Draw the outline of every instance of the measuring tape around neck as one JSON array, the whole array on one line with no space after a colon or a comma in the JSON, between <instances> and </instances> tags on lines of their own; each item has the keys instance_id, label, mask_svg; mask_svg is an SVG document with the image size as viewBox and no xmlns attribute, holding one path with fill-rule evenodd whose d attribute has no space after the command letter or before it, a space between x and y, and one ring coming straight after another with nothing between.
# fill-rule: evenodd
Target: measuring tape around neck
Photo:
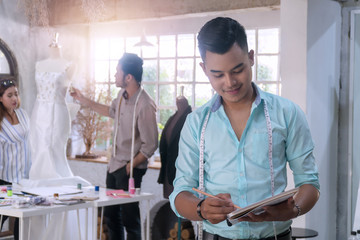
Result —
<instances>
[{"instance_id":1,"label":"measuring tape around neck","mask_svg":"<svg viewBox=\"0 0 360 240\"><path fill-rule=\"evenodd\" d=\"M134 148L135 129L136 121L136 109L139 98L143 91L143 88L141 87L139 94L137 96L134 107L132 123L132 142L131 149L130 168L130 176L131 178L133 174L132 170L133 166ZM113 144L113 157L115 157L116 153L116 142L118 134L118 128L119 120L120 108L123 96L122 95L119 101L117 109L118 109L116 121L115 126L115 132Z\"/></svg>"},{"instance_id":2,"label":"measuring tape around neck","mask_svg":"<svg viewBox=\"0 0 360 240\"><path fill-rule=\"evenodd\" d=\"M267 104L264 100L263 102L264 106L264 113L266 121L268 140L268 155L270 168L271 184L271 188L272 196L274 196L275 189L274 178L273 160L272 155L272 144L273 146L272 137L272 130L270 117L268 109ZM204 147L205 139L205 131L208 121L211 110L210 108L209 110L204 121L200 137L200 142L199 165L199 186L198 190L205 191L204 182L204 151L205 145ZM198 240L202 240L203 225L203 221L198 221ZM273 222L274 231L275 239L277 239L276 234L275 223ZM201 195L200 193L199 198L203 198L202 193Z\"/></svg>"}]
</instances>

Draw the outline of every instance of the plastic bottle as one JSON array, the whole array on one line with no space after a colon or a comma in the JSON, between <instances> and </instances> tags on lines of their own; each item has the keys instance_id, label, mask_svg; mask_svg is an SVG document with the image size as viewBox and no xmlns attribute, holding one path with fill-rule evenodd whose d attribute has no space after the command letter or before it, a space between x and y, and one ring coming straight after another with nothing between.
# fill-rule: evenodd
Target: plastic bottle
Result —
<instances>
[{"instance_id":1,"label":"plastic bottle","mask_svg":"<svg viewBox=\"0 0 360 240\"><path fill-rule=\"evenodd\" d=\"M351 233L348 239L349 240L357 240L356 235L356 231L351 231Z\"/></svg>"}]
</instances>

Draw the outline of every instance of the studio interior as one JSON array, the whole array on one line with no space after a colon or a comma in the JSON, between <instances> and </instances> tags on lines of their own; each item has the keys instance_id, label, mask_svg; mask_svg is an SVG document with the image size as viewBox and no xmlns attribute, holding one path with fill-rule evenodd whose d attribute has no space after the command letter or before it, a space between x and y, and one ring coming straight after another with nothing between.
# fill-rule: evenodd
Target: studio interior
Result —
<instances>
[{"instance_id":1,"label":"studio interior","mask_svg":"<svg viewBox=\"0 0 360 240\"><path fill-rule=\"evenodd\" d=\"M262 91L288 99L296 104L304 112L314 144L313 154L318 171L319 199L313 208L307 213L292 219L293 239L336 240L351 239L353 230L360 237L360 6L360 1L354 0L161 0L0 0L0 86L15 86L21 110L16 110L19 125L28 124L30 128L29 144L21 145L26 150L19 150L17 145L5 145L6 131L7 125L2 122L0 136L0 168L1 174L0 211L2 228L0 234L2 240L19 239L44 240L63 239L110 239L104 215L106 209L117 204L139 202L142 240L197 239L198 223L176 216L169 202L169 181L160 180L161 170L170 175L161 156L162 137L167 137L163 130L172 125L167 123L179 110L179 99L184 100L190 112L197 111L217 94L208 78L199 47L198 33L204 24L217 17L232 18L244 26L249 50L253 50L252 81ZM141 153L146 158L141 186L129 182L129 189L110 190L106 172L115 167L109 162L120 148L114 147L122 138L119 129L126 131L135 139L135 126L156 139L155 148ZM119 126L119 117L111 117L126 108L127 97L118 97L119 91L130 88L125 82L118 84L120 59L126 53L136 54L143 62L140 97L136 98L134 113L127 112L129 126ZM154 121L146 119L143 125L134 123L136 108L145 96L154 104L146 108L155 110ZM125 151L134 160L125 165L131 180L137 173L132 166L138 164L133 149L138 147L137 143L127 141ZM85 98L99 103L111 109L101 116L85 106ZM20 168L8 163L10 157L25 159L25 166L18 171L27 172L20 181L12 168ZM296 188L291 169L287 166L286 190ZM142 126L152 123L156 129L156 136ZM313 231L310 233L295 233L295 229ZM64 199L72 193L75 197ZM8 119L5 113L1 121ZM18 155L8 153L16 150Z\"/></svg>"}]
</instances>

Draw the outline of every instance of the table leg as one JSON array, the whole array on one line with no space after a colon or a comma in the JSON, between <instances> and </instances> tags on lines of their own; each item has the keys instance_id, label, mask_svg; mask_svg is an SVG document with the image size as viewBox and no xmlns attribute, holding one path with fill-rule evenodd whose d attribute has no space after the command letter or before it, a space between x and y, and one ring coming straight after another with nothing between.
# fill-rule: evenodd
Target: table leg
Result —
<instances>
[{"instance_id":1,"label":"table leg","mask_svg":"<svg viewBox=\"0 0 360 240\"><path fill-rule=\"evenodd\" d=\"M85 211L85 240L89 239L88 238L88 208L86 208Z\"/></svg>"},{"instance_id":2,"label":"table leg","mask_svg":"<svg viewBox=\"0 0 360 240\"><path fill-rule=\"evenodd\" d=\"M102 207L101 210L101 214L100 229L100 240L102 240L102 233L103 221L104 207Z\"/></svg>"},{"instance_id":3,"label":"table leg","mask_svg":"<svg viewBox=\"0 0 360 240\"><path fill-rule=\"evenodd\" d=\"M31 218L32 217L28 218L29 223L28 226L28 235L27 239L30 240L30 236L31 222Z\"/></svg>"},{"instance_id":4,"label":"table leg","mask_svg":"<svg viewBox=\"0 0 360 240\"><path fill-rule=\"evenodd\" d=\"M146 223L146 239L149 240L150 240L150 200L147 200L147 213L146 220L147 218Z\"/></svg>"},{"instance_id":5,"label":"table leg","mask_svg":"<svg viewBox=\"0 0 360 240\"><path fill-rule=\"evenodd\" d=\"M98 208L96 207L91 208L93 209L92 224L92 231L93 229L92 233L93 235L92 239L94 240L97 240L97 222Z\"/></svg>"},{"instance_id":6,"label":"table leg","mask_svg":"<svg viewBox=\"0 0 360 240\"><path fill-rule=\"evenodd\" d=\"M24 240L24 220L25 219L21 218L19 220L19 231L20 229L19 234L19 238L20 240Z\"/></svg>"},{"instance_id":7,"label":"table leg","mask_svg":"<svg viewBox=\"0 0 360 240\"><path fill-rule=\"evenodd\" d=\"M77 208L76 212L77 210L77 217L78 227L79 239L81 240L81 233L80 220L79 215L79 211Z\"/></svg>"}]
</instances>

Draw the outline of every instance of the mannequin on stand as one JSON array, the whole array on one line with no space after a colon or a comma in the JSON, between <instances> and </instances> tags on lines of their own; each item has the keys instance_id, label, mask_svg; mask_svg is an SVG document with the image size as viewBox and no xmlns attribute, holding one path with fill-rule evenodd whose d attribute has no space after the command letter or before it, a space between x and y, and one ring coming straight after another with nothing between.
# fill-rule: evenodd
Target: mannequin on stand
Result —
<instances>
[{"instance_id":1,"label":"mannequin on stand","mask_svg":"<svg viewBox=\"0 0 360 240\"><path fill-rule=\"evenodd\" d=\"M54 38L49 46L49 58L36 63L35 70L35 80L37 88L37 96L30 120L30 140L32 144L32 164L28 178L20 182L20 186L24 188L41 187L59 187L67 185L75 186L80 183L84 186L92 185L89 182L78 176L74 176L70 168L66 155L66 145L70 134L71 126L70 116L67 104L65 98L71 78L73 74L73 64L62 57L61 47L58 42L58 33L56 33ZM73 211L69 211L64 213L55 213L48 220L43 216L36 216L31 218L31 229L24 231L29 233L29 239L45 240L50 239L55 240L70 239L74 236L79 236L80 229L73 226L78 226L78 217L91 219L92 214ZM92 231L88 231L90 237ZM40 226L48 226L45 228Z\"/></svg>"},{"instance_id":2,"label":"mannequin on stand","mask_svg":"<svg viewBox=\"0 0 360 240\"><path fill-rule=\"evenodd\" d=\"M168 198L168 197L173 190L173 186L172 182L175 177L176 168L175 167L175 163L178 153L178 144L181 130L188 114L192 111L187 99L183 95L183 88L182 86L180 96L176 100L177 111L168 120L162 132L159 148L160 152L161 164L160 175L159 173L158 183L163 184L163 192L164 198Z\"/></svg>"},{"instance_id":3,"label":"mannequin on stand","mask_svg":"<svg viewBox=\"0 0 360 240\"><path fill-rule=\"evenodd\" d=\"M65 101L65 97L69 83L73 73L73 67L72 63L62 58L61 47L58 43L58 33L55 38L49 46L49 58L36 63L36 67L35 80L37 88L37 97L31 117L30 138L31 142L35 142L38 144L33 144L32 154L33 160L32 166L30 170L30 179L36 180L43 179L69 177L73 176L66 157L66 145L70 132L71 123L68 109Z\"/></svg>"}]
</instances>

